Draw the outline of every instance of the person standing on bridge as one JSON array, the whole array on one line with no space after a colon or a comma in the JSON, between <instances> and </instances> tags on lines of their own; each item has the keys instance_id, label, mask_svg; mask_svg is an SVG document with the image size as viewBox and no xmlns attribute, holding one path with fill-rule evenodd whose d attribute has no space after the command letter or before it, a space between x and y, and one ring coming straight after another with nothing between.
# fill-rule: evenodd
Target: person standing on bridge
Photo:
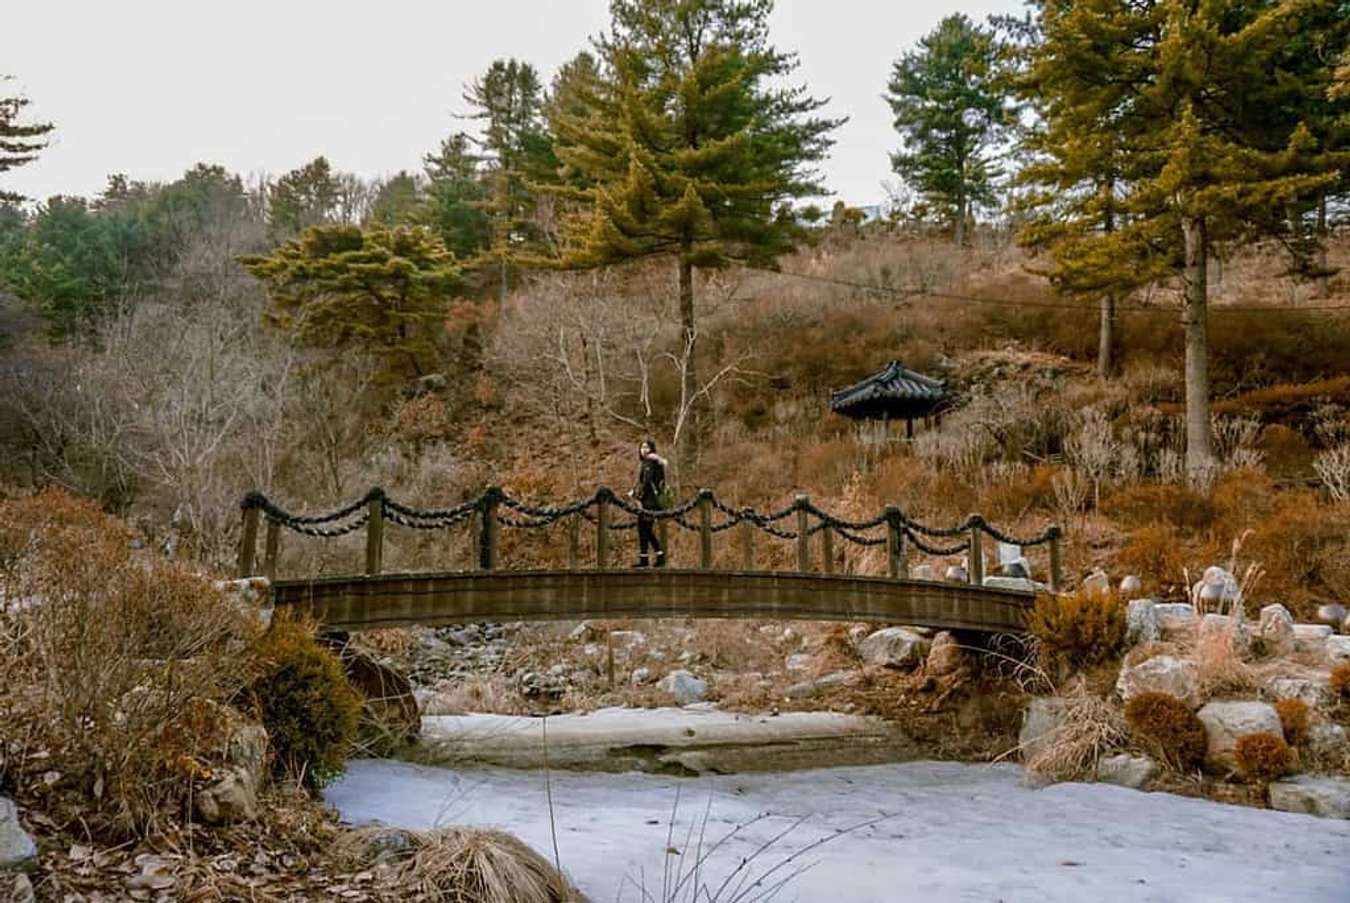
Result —
<instances>
[{"instance_id":1,"label":"person standing on bridge","mask_svg":"<svg viewBox=\"0 0 1350 903\"><path fill-rule=\"evenodd\" d=\"M630 493L646 511L660 510L663 506L663 499L666 494L665 475L668 462L656 453L655 443L650 439L645 439L639 446L639 466L637 486ZM657 567L665 567L666 553L655 533L655 519L649 514L638 515L638 529L640 553L636 567L647 567L653 563ZM654 552L654 562L649 556L649 551Z\"/></svg>"}]
</instances>

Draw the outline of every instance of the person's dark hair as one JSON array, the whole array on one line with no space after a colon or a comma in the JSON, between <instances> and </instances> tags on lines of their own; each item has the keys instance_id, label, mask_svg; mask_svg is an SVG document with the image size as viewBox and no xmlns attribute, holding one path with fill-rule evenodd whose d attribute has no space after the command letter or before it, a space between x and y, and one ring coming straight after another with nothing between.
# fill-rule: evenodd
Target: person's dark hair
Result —
<instances>
[{"instance_id":1,"label":"person's dark hair","mask_svg":"<svg viewBox=\"0 0 1350 903\"><path fill-rule=\"evenodd\" d=\"M641 447L645 444L653 454L657 451L656 443L650 438L644 438L639 444L639 455L641 452Z\"/></svg>"}]
</instances>

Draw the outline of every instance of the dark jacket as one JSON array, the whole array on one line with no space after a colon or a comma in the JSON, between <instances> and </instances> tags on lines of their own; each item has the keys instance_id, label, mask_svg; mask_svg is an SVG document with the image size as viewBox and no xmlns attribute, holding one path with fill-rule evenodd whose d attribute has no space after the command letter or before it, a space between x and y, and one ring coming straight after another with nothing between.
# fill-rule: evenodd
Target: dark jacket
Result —
<instances>
[{"instance_id":1,"label":"dark jacket","mask_svg":"<svg viewBox=\"0 0 1350 903\"><path fill-rule=\"evenodd\" d=\"M660 459L653 456L642 458L638 476L638 483L635 493L638 500L643 507L650 510L656 510L659 504L659 497L665 485L665 468L663 463Z\"/></svg>"}]
</instances>

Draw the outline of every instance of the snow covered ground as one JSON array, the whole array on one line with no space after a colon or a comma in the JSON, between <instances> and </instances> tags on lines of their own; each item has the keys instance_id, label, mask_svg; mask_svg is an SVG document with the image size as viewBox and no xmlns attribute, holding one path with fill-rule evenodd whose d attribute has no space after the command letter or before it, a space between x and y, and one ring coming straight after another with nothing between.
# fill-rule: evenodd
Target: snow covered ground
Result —
<instances>
[{"instance_id":1,"label":"snow covered ground","mask_svg":"<svg viewBox=\"0 0 1350 903\"><path fill-rule=\"evenodd\" d=\"M747 826L707 858L698 880L715 890L755 850L804 816L805 820L751 862L751 882L809 844L842 828L882 818L807 852L768 876L766 886L809 864L775 899L837 903L1080 901L1210 901L1224 903L1244 901L1350 902L1350 822L1225 805L1101 784L1062 784L1035 791L1019 785L1019 767L912 761L890 765L681 779L640 774L552 773L551 786L559 852L565 872L594 901L662 899L663 867L676 874L692 871L703 823L703 850L740 825ZM327 800L351 823L378 822L415 829L453 823L501 827L553 859L544 773L495 770L457 771L386 761L354 761L346 777L328 789ZM667 838L679 791L673 840Z\"/></svg>"}]
</instances>

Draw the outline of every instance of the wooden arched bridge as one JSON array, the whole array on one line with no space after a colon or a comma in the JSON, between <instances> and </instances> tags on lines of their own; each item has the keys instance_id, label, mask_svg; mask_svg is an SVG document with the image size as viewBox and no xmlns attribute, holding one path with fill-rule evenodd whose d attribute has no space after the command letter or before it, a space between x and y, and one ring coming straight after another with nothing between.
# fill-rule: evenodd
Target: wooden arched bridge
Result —
<instances>
[{"instance_id":1,"label":"wooden arched bridge","mask_svg":"<svg viewBox=\"0 0 1350 903\"><path fill-rule=\"evenodd\" d=\"M937 528L914 521L892 505L865 521L851 521L827 513L802 495L780 511L768 513L729 506L707 489L671 509L647 511L602 486L589 498L554 507L531 506L492 486L478 497L447 508L417 509L397 502L378 489L339 510L317 515L293 515L257 492L242 500L243 526L238 565L240 576L264 575L272 579L273 604L306 611L329 628L348 631L403 625L539 620L668 617L845 620L915 624L937 628L989 632L1020 631L1035 594L1015 587L985 584L985 542L990 539L1023 547L1048 547L1050 589L1061 586L1061 530L1052 526L1036 537L1012 537L973 514L962 524ZM389 525L412 530L441 530L468 525L475 568L453 572L383 573L384 535ZM364 573L349 576L275 580L283 530L326 539L365 529ZM643 569L611 567L613 534L635 528L645 516L654 519L664 536L669 525L698 534L699 566ZM511 570L499 566L500 531L538 529L556 524L567 526L567 568L549 570ZM911 578L907 562L910 547L931 555L966 555L969 578L963 582ZM885 547L887 575L867 576L836 572L836 542L852 547ZM756 570L756 539L765 537L795 543L797 568L792 571ZM740 533L740 566L733 570L714 568L713 539L734 529ZM580 554L583 525L594 534L594 561L583 565ZM257 558L258 533L265 521L263 558Z\"/></svg>"}]
</instances>

